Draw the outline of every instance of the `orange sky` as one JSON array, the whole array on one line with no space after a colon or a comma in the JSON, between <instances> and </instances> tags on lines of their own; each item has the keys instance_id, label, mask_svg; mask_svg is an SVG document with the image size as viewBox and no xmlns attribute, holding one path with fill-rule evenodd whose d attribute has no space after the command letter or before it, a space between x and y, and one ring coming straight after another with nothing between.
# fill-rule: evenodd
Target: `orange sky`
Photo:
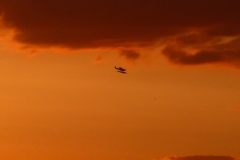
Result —
<instances>
[{"instance_id":1,"label":"orange sky","mask_svg":"<svg viewBox=\"0 0 240 160\"><path fill-rule=\"evenodd\" d=\"M240 57L239 38L240 32L237 20L240 14L239 1L230 0L221 2L214 0L188 1L184 4L177 1L162 0L134 1L121 0L87 1L62 0L55 2L33 0L1 0L0 5L0 14L2 14L0 34L0 86L0 158L6 160L112 160L210 160L233 160L240 157L240 130L239 126L240 114L240 83L239 65ZM114 70L114 66L121 66L127 69L127 74L120 74Z\"/></svg>"}]
</instances>

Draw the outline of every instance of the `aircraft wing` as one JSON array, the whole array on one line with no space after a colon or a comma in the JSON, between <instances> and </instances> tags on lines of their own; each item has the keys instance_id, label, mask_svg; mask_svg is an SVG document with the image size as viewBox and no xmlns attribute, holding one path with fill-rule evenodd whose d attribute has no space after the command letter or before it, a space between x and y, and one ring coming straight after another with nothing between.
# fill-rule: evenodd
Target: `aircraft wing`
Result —
<instances>
[{"instance_id":1,"label":"aircraft wing","mask_svg":"<svg viewBox=\"0 0 240 160\"><path fill-rule=\"evenodd\" d=\"M120 73L126 74L126 72L124 71L117 71Z\"/></svg>"},{"instance_id":2,"label":"aircraft wing","mask_svg":"<svg viewBox=\"0 0 240 160\"><path fill-rule=\"evenodd\" d=\"M115 65L115 69L116 69L120 71L125 71L127 70L121 67L116 67Z\"/></svg>"}]
</instances>

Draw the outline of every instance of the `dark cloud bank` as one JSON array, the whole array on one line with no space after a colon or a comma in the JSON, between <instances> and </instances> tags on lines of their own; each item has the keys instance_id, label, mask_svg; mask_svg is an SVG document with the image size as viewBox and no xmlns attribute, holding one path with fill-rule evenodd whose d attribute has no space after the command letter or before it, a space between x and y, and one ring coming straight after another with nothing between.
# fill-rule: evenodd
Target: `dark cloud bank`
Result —
<instances>
[{"instance_id":1,"label":"dark cloud bank","mask_svg":"<svg viewBox=\"0 0 240 160\"><path fill-rule=\"evenodd\" d=\"M225 63L237 65L240 61L240 42L239 38L240 34L240 0L185 0L184 2L177 0L90 0L60 0L56 1L44 0L1 0L0 5L0 13L5 26L16 30L16 34L14 40L23 44L38 47L49 47L53 46L77 49L94 48L126 48L121 53L121 55L132 60L138 59L141 56L130 48L135 47L139 47L146 48L154 45L159 41L167 47L162 52L171 62L179 64L192 65L211 63ZM191 54L184 49L196 49L195 54ZM235 39L223 42L226 37L234 37Z\"/></svg>"}]
</instances>

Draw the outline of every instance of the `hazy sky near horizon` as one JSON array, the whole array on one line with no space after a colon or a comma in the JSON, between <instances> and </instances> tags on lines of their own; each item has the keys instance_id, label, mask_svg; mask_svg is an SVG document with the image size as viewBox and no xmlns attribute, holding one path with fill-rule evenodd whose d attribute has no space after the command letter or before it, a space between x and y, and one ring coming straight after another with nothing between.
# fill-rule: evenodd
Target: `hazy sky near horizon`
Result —
<instances>
[{"instance_id":1,"label":"hazy sky near horizon","mask_svg":"<svg viewBox=\"0 0 240 160\"><path fill-rule=\"evenodd\" d=\"M136 1L124 0L90 0L60 0L56 1L42 0L1 0L0 5L0 87L0 158L6 160L80 160L151 160L155 159L172 160L233 160L240 157L240 129L239 125L240 115L240 71L239 67L240 57L240 1L234 0L197 0L193 1L161 0L140 0ZM120 66L127 69L127 74L121 74L115 71L114 66Z\"/></svg>"}]
</instances>

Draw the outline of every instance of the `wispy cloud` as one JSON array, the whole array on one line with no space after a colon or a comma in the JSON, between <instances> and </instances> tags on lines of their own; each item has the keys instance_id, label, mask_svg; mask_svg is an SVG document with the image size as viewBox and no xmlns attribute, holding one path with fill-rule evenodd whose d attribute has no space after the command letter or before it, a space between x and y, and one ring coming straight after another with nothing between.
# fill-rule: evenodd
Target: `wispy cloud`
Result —
<instances>
[{"instance_id":1,"label":"wispy cloud","mask_svg":"<svg viewBox=\"0 0 240 160\"><path fill-rule=\"evenodd\" d=\"M236 37L230 37L214 36L206 35L206 33L188 33L188 34L177 36L169 41L164 49L163 48L162 54L168 58L172 62L177 64L186 65L192 65L209 64L214 63L229 64L239 66L240 62L240 48L239 46L240 42L240 38Z\"/></svg>"},{"instance_id":2,"label":"wispy cloud","mask_svg":"<svg viewBox=\"0 0 240 160\"><path fill-rule=\"evenodd\" d=\"M181 64L190 65L194 65L210 63L229 63L239 65L240 63L240 50L233 49L231 50L203 50L196 52L198 53L190 54L185 51L180 49L176 49L173 47L166 47L163 51L163 53L168 59L174 63Z\"/></svg>"},{"instance_id":3,"label":"wispy cloud","mask_svg":"<svg viewBox=\"0 0 240 160\"><path fill-rule=\"evenodd\" d=\"M120 55L119 53L120 57L122 57L127 60L131 62L133 62L140 58L140 53L136 52L138 51L130 50L121 50Z\"/></svg>"},{"instance_id":4,"label":"wispy cloud","mask_svg":"<svg viewBox=\"0 0 240 160\"><path fill-rule=\"evenodd\" d=\"M103 62L103 59L101 54L98 54L95 60L95 63L99 63Z\"/></svg>"}]
</instances>

